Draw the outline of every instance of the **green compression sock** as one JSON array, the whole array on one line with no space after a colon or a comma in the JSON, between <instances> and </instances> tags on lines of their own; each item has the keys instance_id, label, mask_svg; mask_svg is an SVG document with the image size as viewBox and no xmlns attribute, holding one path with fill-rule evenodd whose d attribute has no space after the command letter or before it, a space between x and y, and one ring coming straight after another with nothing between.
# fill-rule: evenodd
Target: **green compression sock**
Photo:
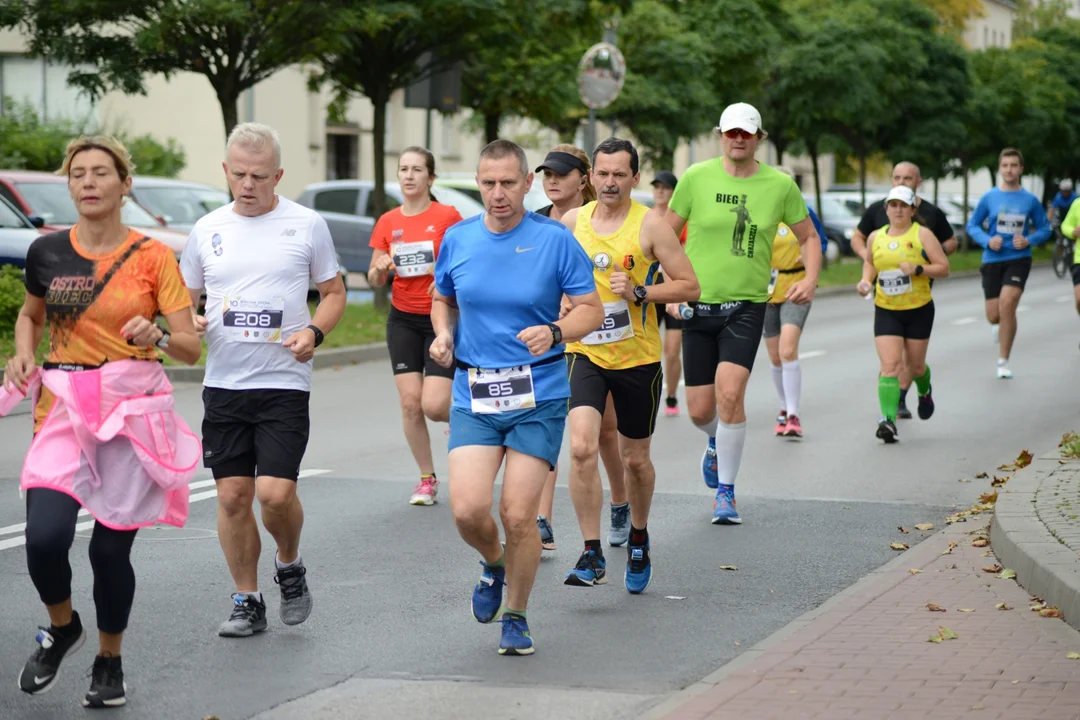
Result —
<instances>
[{"instance_id":1,"label":"green compression sock","mask_svg":"<svg viewBox=\"0 0 1080 720\"><path fill-rule=\"evenodd\" d=\"M930 388L931 370L929 365L927 364L923 375L914 379L917 385L919 397L924 396L929 392Z\"/></svg>"},{"instance_id":2,"label":"green compression sock","mask_svg":"<svg viewBox=\"0 0 1080 720\"><path fill-rule=\"evenodd\" d=\"M881 412L884 417L891 421L895 422L899 404L900 394L899 381L897 377L879 377L879 399Z\"/></svg>"},{"instance_id":3,"label":"green compression sock","mask_svg":"<svg viewBox=\"0 0 1080 720\"><path fill-rule=\"evenodd\" d=\"M502 568L506 566L504 561L505 557L505 552L503 551L500 555L499 559L493 563L487 563L485 560L486 567L495 568Z\"/></svg>"},{"instance_id":4,"label":"green compression sock","mask_svg":"<svg viewBox=\"0 0 1080 720\"><path fill-rule=\"evenodd\" d=\"M507 608L504 611L505 614L509 614L518 616L523 619L527 619L525 610L514 610Z\"/></svg>"}]
</instances>

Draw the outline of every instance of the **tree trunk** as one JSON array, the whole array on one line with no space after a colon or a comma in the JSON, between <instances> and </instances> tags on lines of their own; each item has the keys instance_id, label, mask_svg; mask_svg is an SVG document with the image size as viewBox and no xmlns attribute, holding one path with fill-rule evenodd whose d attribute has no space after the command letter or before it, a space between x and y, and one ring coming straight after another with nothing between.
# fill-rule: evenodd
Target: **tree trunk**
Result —
<instances>
[{"instance_id":1,"label":"tree trunk","mask_svg":"<svg viewBox=\"0 0 1080 720\"><path fill-rule=\"evenodd\" d=\"M933 181L933 189L934 187L933 196L933 201L934 205L939 205L939 178L935 177Z\"/></svg>"},{"instance_id":2,"label":"tree trunk","mask_svg":"<svg viewBox=\"0 0 1080 720\"><path fill-rule=\"evenodd\" d=\"M996 178L996 169L992 166L987 166L990 175L992 187L996 187L997 183Z\"/></svg>"},{"instance_id":3,"label":"tree trunk","mask_svg":"<svg viewBox=\"0 0 1080 720\"><path fill-rule=\"evenodd\" d=\"M373 105L373 156L374 166L373 215L376 220L385 212L386 204L385 192L386 114L389 92L373 94L370 98ZM381 287L374 288L374 302L376 310L383 311L388 310L388 301L390 284L386 284Z\"/></svg>"},{"instance_id":4,"label":"tree trunk","mask_svg":"<svg viewBox=\"0 0 1080 720\"><path fill-rule=\"evenodd\" d=\"M784 152L786 144L778 141L774 139L773 144L777 155L777 159L776 164L781 167L783 163Z\"/></svg>"},{"instance_id":5,"label":"tree trunk","mask_svg":"<svg viewBox=\"0 0 1080 720\"><path fill-rule=\"evenodd\" d=\"M861 201L863 208L867 207L866 196L866 185L867 163L867 158L865 152L860 152L858 155L859 171L859 180L861 196Z\"/></svg>"},{"instance_id":6,"label":"tree trunk","mask_svg":"<svg viewBox=\"0 0 1080 720\"><path fill-rule=\"evenodd\" d=\"M486 144L493 142L499 138L499 130L501 119L500 115L496 114L484 114Z\"/></svg>"},{"instance_id":7,"label":"tree trunk","mask_svg":"<svg viewBox=\"0 0 1080 720\"><path fill-rule=\"evenodd\" d=\"M233 93L224 91L218 93L219 103L222 109L226 139L230 135L232 131L238 124L238 111L239 93Z\"/></svg>"},{"instance_id":8,"label":"tree trunk","mask_svg":"<svg viewBox=\"0 0 1080 720\"><path fill-rule=\"evenodd\" d=\"M1053 177L1051 171L1045 169L1043 176L1042 204L1045 206L1049 204L1052 200L1056 191L1053 185Z\"/></svg>"},{"instance_id":9,"label":"tree trunk","mask_svg":"<svg viewBox=\"0 0 1080 720\"><path fill-rule=\"evenodd\" d=\"M969 168L965 163L962 167L963 173L963 222L964 226L963 245L963 251L966 252L970 250L970 238L966 230L969 217L969 203L968 199L969 187Z\"/></svg>"},{"instance_id":10,"label":"tree trunk","mask_svg":"<svg viewBox=\"0 0 1080 720\"><path fill-rule=\"evenodd\" d=\"M824 222L821 203L822 192L820 180L819 163L818 152L816 142L807 141L807 146L812 162L815 191L816 211L820 219Z\"/></svg>"}]
</instances>

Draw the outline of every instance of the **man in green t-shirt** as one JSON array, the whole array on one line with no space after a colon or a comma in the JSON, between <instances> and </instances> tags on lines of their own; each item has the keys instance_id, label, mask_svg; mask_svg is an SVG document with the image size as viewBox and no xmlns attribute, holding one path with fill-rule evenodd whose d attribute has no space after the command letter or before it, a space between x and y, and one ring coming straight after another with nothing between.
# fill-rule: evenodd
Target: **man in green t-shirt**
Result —
<instances>
[{"instance_id":1,"label":"man in green t-shirt","mask_svg":"<svg viewBox=\"0 0 1080 720\"><path fill-rule=\"evenodd\" d=\"M800 243L807 275L792 285L785 297L796 305L812 301L821 265L820 242L799 189L792 178L754 159L759 143L767 137L757 110L744 102L726 107L714 132L720 133L724 156L692 165L678 182L665 217L678 234L689 221L686 251L701 285L701 296L683 330L684 375L689 413L694 424L709 436L702 463L703 478L707 486L717 489L712 522L716 524L741 524L741 519L735 507L734 484L739 468L746 433L745 392L762 333L771 272L772 243L781 221L791 228Z\"/></svg>"}]
</instances>

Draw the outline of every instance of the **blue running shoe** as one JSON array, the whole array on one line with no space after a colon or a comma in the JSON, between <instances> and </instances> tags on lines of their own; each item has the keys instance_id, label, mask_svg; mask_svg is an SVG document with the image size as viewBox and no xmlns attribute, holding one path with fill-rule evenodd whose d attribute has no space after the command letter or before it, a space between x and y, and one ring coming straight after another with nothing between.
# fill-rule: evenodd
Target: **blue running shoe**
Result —
<instances>
[{"instance_id":1,"label":"blue running shoe","mask_svg":"<svg viewBox=\"0 0 1080 720\"><path fill-rule=\"evenodd\" d=\"M718 488L713 512L712 524L742 524L742 520L737 511L733 485L725 485Z\"/></svg>"},{"instance_id":2,"label":"blue running shoe","mask_svg":"<svg viewBox=\"0 0 1080 720\"><path fill-rule=\"evenodd\" d=\"M594 550L589 549L583 552L574 568L565 577L564 584L572 586L589 587L606 583L606 560L602 557L598 557Z\"/></svg>"},{"instance_id":3,"label":"blue running shoe","mask_svg":"<svg viewBox=\"0 0 1080 720\"><path fill-rule=\"evenodd\" d=\"M499 655L532 655L535 650L526 619L518 615L509 613L502 616L503 627L499 651Z\"/></svg>"},{"instance_id":4,"label":"blue running shoe","mask_svg":"<svg viewBox=\"0 0 1080 720\"><path fill-rule=\"evenodd\" d=\"M620 547L624 545L628 542L630 529L630 510L628 502L621 505L611 505L611 521L608 539L609 545L613 547Z\"/></svg>"},{"instance_id":5,"label":"blue running shoe","mask_svg":"<svg viewBox=\"0 0 1080 720\"><path fill-rule=\"evenodd\" d=\"M632 594L640 594L648 587L651 581L651 569L650 548L647 540L646 545L628 545L628 555L624 578L625 587Z\"/></svg>"},{"instance_id":6,"label":"blue running shoe","mask_svg":"<svg viewBox=\"0 0 1080 720\"><path fill-rule=\"evenodd\" d=\"M481 623L490 623L498 619L502 614L504 609L503 596L503 589L505 585L505 567L493 568L482 562L483 571L474 589L472 596L472 612L476 620Z\"/></svg>"},{"instance_id":7,"label":"blue running shoe","mask_svg":"<svg viewBox=\"0 0 1080 720\"><path fill-rule=\"evenodd\" d=\"M715 441L715 437L710 437L705 451L702 458L702 476L705 483L709 488L715 489L719 486Z\"/></svg>"}]
</instances>

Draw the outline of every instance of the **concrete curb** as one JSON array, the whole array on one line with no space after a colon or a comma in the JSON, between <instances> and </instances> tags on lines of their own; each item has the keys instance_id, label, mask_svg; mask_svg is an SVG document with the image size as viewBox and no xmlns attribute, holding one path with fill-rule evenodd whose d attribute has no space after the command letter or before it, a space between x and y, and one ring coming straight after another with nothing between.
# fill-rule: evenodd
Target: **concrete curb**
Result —
<instances>
[{"instance_id":1,"label":"concrete curb","mask_svg":"<svg viewBox=\"0 0 1080 720\"><path fill-rule=\"evenodd\" d=\"M1062 459L1056 452L1038 458L1030 465L1016 473L1006 486L1010 492L999 492L992 519L990 537L993 550L1003 567L1015 569L1018 583L1030 593L1042 597L1048 605L1057 606L1064 614L1066 623L1080 631L1080 556L1055 538L1038 516L1035 507L1035 497L1047 477L1061 466ZM1065 462L1071 465L1079 461L1069 460Z\"/></svg>"},{"instance_id":2,"label":"concrete curb","mask_svg":"<svg viewBox=\"0 0 1080 720\"><path fill-rule=\"evenodd\" d=\"M322 369L336 366L347 365L383 360L389 357L388 348L384 342L340 348L317 351L313 360L313 369ZM196 383L201 383L204 378L204 366L171 366L164 369L171 382Z\"/></svg>"}]
</instances>

